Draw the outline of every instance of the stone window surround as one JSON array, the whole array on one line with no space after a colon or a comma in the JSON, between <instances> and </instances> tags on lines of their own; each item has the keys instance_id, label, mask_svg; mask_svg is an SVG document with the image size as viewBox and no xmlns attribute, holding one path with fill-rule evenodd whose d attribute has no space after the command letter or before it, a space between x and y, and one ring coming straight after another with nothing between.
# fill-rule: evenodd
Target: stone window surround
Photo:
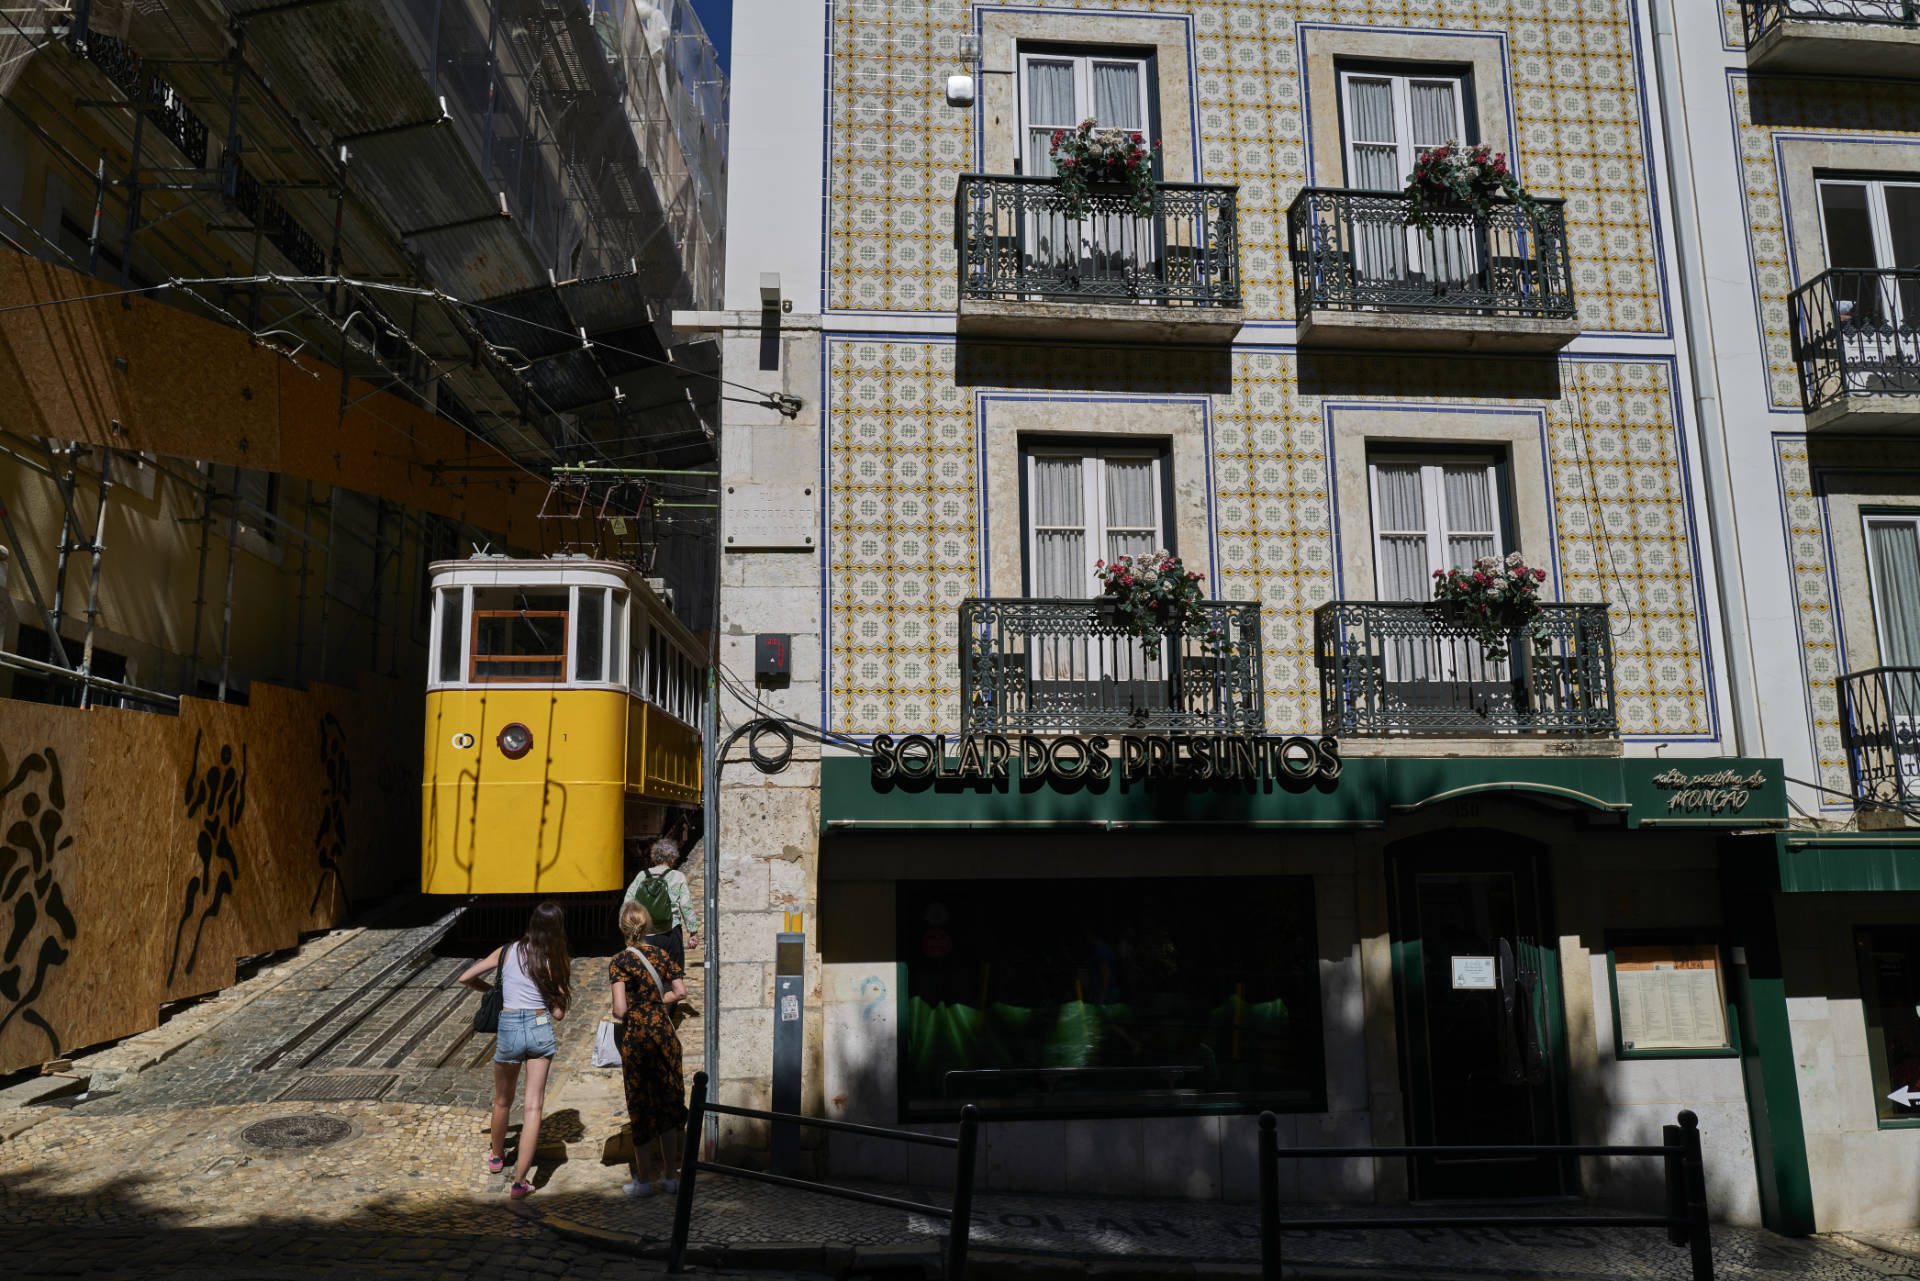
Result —
<instances>
[{"instance_id":1,"label":"stone window surround","mask_svg":"<svg viewBox=\"0 0 1920 1281\"><path fill-rule=\"evenodd\" d=\"M1827 492L1824 499L1832 559L1833 582L1838 585L1858 584L1858 590L1835 590L1835 606L1844 638L1843 671L1862 671L1881 665L1878 631L1872 596L1864 522L1867 515L1906 511L1920 514L1920 473L1890 470L1875 472L1870 486L1878 492ZM1891 484L1905 486L1897 491L1889 488Z\"/></svg>"},{"instance_id":2,"label":"stone window surround","mask_svg":"<svg viewBox=\"0 0 1920 1281\"><path fill-rule=\"evenodd\" d=\"M1007 175L1014 173L1018 43L1026 42L1150 51L1155 55L1155 92L1159 117L1163 172L1166 182L1196 182L1193 138L1190 24L1186 19L1153 15L1113 15L1071 11L1039 13L978 7L982 37L981 89L978 122L983 173Z\"/></svg>"},{"instance_id":3,"label":"stone window surround","mask_svg":"<svg viewBox=\"0 0 1920 1281\"><path fill-rule=\"evenodd\" d=\"M1174 497L1166 525L1172 548L1195 567L1211 573L1212 540L1209 526L1208 449L1204 401L1198 399L1120 400L1071 397L1004 399L984 395L979 408L984 475L982 503L990 546L986 594L997 598L1025 596L1024 559L1026 539L1020 495L1023 441L1042 436L1052 442L1084 438L1088 444L1159 443L1168 446L1169 486Z\"/></svg>"},{"instance_id":4,"label":"stone window surround","mask_svg":"<svg viewBox=\"0 0 1920 1281\"><path fill-rule=\"evenodd\" d=\"M1920 180L1920 147L1910 140L1861 140L1795 137L1777 141L1783 220L1787 227L1793 287L1798 288L1827 270L1816 180L1819 175L1829 173L1874 174Z\"/></svg>"},{"instance_id":5,"label":"stone window surround","mask_svg":"<svg viewBox=\"0 0 1920 1281\"><path fill-rule=\"evenodd\" d=\"M1371 499L1368 465L1372 451L1408 447L1482 447L1507 456L1511 521L1518 547L1532 565L1550 570L1549 587L1557 587L1558 578L1552 522L1547 500L1549 489L1542 414L1539 410L1459 410L1418 407L1335 406L1330 408L1330 452L1338 500L1342 599L1371 600L1376 596Z\"/></svg>"},{"instance_id":6,"label":"stone window surround","mask_svg":"<svg viewBox=\"0 0 1920 1281\"><path fill-rule=\"evenodd\" d=\"M1325 187L1347 187L1339 80L1335 62L1405 63L1410 67L1463 66L1470 68L1478 139L1502 146L1509 156L1515 154L1505 40L1497 34L1419 34L1401 31L1300 24L1310 123L1308 134L1310 184Z\"/></svg>"}]
</instances>

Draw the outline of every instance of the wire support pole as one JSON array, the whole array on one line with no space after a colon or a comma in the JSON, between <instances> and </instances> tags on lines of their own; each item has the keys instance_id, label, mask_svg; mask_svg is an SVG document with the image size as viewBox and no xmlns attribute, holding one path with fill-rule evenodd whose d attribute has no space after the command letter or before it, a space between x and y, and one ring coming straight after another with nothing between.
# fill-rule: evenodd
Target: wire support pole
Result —
<instances>
[{"instance_id":1,"label":"wire support pole","mask_svg":"<svg viewBox=\"0 0 1920 1281\"><path fill-rule=\"evenodd\" d=\"M49 446L49 457L53 462L52 476L62 503L61 528L57 548L52 610L51 614L55 628L52 644L61 644L59 628L66 618L64 603L69 559L81 536L81 525L73 506L72 496L75 485L74 443L68 441L62 450L56 452ZM64 456L66 470L62 475L60 460Z\"/></svg>"},{"instance_id":2,"label":"wire support pole","mask_svg":"<svg viewBox=\"0 0 1920 1281\"><path fill-rule=\"evenodd\" d=\"M112 485L110 474L113 450L102 450L101 456L97 512L90 552L91 561L85 629L82 643L81 674L81 706L83 710L90 706L92 685L92 664L97 621L100 580L104 546L103 542L109 495Z\"/></svg>"},{"instance_id":3,"label":"wire support pole","mask_svg":"<svg viewBox=\"0 0 1920 1281\"><path fill-rule=\"evenodd\" d=\"M232 606L239 518L239 503L231 504L227 536L228 546L223 603L220 670L217 698L222 703L226 703L231 671Z\"/></svg>"},{"instance_id":4,"label":"wire support pole","mask_svg":"<svg viewBox=\"0 0 1920 1281\"><path fill-rule=\"evenodd\" d=\"M201 513L197 522L200 526L200 539L192 631L192 648L191 665L185 685L190 690L197 690L200 676L201 638L205 602L205 582L209 552L209 533L214 489L210 476L206 476L201 487Z\"/></svg>"}]
</instances>

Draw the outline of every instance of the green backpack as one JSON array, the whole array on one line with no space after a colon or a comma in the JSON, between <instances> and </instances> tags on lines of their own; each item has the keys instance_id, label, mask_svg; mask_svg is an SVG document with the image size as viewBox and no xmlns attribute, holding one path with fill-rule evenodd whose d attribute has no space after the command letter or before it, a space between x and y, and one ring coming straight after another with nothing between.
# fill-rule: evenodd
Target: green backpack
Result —
<instances>
[{"instance_id":1,"label":"green backpack","mask_svg":"<svg viewBox=\"0 0 1920 1281\"><path fill-rule=\"evenodd\" d=\"M654 933L664 933L673 929L675 924L672 902L664 876L656 876L644 871L639 878L633 898L645 908L651 918Z\"/></svg>"}]
</instances>

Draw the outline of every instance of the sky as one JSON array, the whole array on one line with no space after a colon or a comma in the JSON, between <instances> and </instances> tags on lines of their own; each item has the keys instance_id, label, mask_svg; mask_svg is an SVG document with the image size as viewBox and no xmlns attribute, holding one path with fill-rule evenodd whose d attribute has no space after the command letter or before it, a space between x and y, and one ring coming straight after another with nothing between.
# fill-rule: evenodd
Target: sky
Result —
<instances>
[{"instance_id":1,"label":"sky","mask_svg":"<svg viewBox=\"0 0 1920 1281\"><path fill-rule=\"evenodd\" d=\"M692 6L716 51L721 69L730 76L731 28L732 0L691 0Z\"/></svg>"}]
</instances>

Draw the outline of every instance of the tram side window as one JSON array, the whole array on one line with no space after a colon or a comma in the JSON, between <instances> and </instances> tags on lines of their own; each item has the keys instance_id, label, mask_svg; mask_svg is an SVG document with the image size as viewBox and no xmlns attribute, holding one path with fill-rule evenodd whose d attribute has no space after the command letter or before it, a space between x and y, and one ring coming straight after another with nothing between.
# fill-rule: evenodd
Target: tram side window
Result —
<instances>
[{"instance_id":1,"label":"tram side window","mask_svg":"<svg viewBox=\"0 0 1920 1281\"><path fill-rule=\"evenodd\" d=\"M574 679L581 682L600 682L603 678L605 626L606 589L580 588L578 592L578 611Z\"/></svg>"},{"instance_id":2,"label":"tram side window","mask_svg":"<svg viewBox=\"0 0 1920 1281\"><path fill-rule=\"evenodd\" d=\"M502 681L558 683L565 678L568 635L568 599L565 593L533 593L512 589L476 589L472 631L472 659L469 679L475 682Z\"/></svg>"},{"instance_id":3,"label":"tram side window","mask_svg":"<svg viewBox=\"0 0 1920 1281\"><path fill-rule=\"evenodd\" d=\"M611 611L609 620L608 667L605 677L610 683L621 683L623 678L621 666L625 652L625 636L628 602L627 593L615 591L611 596Z\"/></svg>"},{"instance_id":4,"label":"tram side window","mask_svg":"<svg viewBox=\"0 0 1920 1281\"><path fill-rule=\"evenodd\" d=\"M443 683L457 682L460 678L462 642L465 634L464 588L452 588L439 591L441 621L438 680Z\"/></svg>"}]
</instances>

